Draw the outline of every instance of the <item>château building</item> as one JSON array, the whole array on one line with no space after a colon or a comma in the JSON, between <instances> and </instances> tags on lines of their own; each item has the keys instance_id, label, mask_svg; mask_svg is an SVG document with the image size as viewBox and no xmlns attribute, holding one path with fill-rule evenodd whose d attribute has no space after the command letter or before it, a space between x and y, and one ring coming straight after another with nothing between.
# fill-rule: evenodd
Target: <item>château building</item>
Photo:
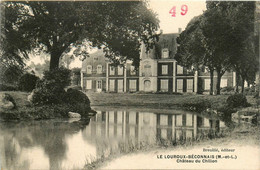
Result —
<instances>
[{"instance_id":1,"label":"ch\u00e2teau building","mask_svg":"<svg viewBox=\"0 0 260 170\"><path fill-rule=\"evenodd\" d=\"M98 52L89 55L91 56L84 60L82 64L81 75L81 86L84 91L105 92L115 92L119 93L128 92L139 92L180 93L189 93L208 92L210 89L210 77L208 69L206 67L200 71L196 71L192 69L183 67L184 66L179 65L175 59L175 55L177 51L177 44L176 39L178 36L178 32L173 34L164 34L160 35L159 40L153 48L147 52L145 45L141 45L140 59L141 59L139 68L135 69L131 62L127 62L124 66L118 66L116 67L110 64L109 60L105 58L102 50L96 51ZM223 75L221 82L221 87L225 87L229 86L231 87L235 86L235 73L228 72ZM214 83L216 83L216 75L214 78Z\"/></svg>"}]
</instances>

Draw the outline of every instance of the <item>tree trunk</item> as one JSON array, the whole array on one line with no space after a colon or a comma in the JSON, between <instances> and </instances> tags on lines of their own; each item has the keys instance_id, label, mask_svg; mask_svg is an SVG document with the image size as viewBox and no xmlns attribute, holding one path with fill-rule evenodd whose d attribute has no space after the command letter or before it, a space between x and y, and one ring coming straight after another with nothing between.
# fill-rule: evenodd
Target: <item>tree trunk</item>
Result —
<instances>
[{"instance_id":1,"label":"tree trunk","mask_svg":"<svg viewBox=\"0 0 260 170\"><path fill-rule=\"evenodd\" d=\"M239 88L237 87L239 87L238 83L239 85L239 75L237 71L236 73L236 83L235 92L238 93L239 92Z\"/></svg>"},{"instance_id":2,"label":"tree trunk","mask_svg":"<svg viewBox=\"0 0 260 170\"><path fill-rule=\"evenodd\" d=\"M210 69L210 95L213 95L213 85L214 73L214 69Z\"/></svg>"},{"instance_id":3,"label":"tree trunk","mask_svg":"<svg viewBox=\"0 0 260 170\"><path fill-rule=\"evenodd\" d=\"M217 92L216 90L216 95L220 95L220 89L221 79L222 75L220 70L217 70L217 81L216 88Z\"/></svg>"},{"instance_id":4,"label":"tree trunk","mask_svg":"<svg viewBox=\"0 0 260 170\"><path fill-rule=\"evenodd\" d=\"M242 76L242 82L241 89L241 93L244 93L244 84L245 80Z\"/></svg>"},{"instance_id":5,"label":"tree trunk","mask_svg":"<svg viewBox=\"0 0 260 170\"><path fill-rule=\"evenodd\" d=\"M59 60L62 53L57 51L53 51L54 52L51 52L50 66L50 70L53 70L59 67Z\"/></svg>"}]
</instances>

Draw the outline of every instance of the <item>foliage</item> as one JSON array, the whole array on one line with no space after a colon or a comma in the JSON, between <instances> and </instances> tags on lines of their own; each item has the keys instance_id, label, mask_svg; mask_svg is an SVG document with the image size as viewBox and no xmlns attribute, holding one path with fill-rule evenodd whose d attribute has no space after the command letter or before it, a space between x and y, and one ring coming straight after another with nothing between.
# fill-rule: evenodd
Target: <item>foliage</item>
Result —
<instances>
[{"instance_id":1,"label":"foliage","mask_svg":"<svg viewBox=\"0 0 260 170\"><path fill-rule=\"evenodd\" d=\"M33 74L29 73L26 73L22 75L19 80L18 85L18 86L21 91L25 91L29 92L33 90L36 86L36 82L40 79L38 77Z\"/></svg>"},{"instance_id":2,"label":"foliage","mask_svg":"<svg viewBox=\"0 0 260 170\"><path fill-rule=\"evenodd\" d=\"M235 88L234 90L234 87L233 87L228 86L223 88L222 87L221 92L234 92Z\"/></svg>"},{"instance_id":3,"label":"foliage","mask_svg":"<svg viewBox=\"0 0 260 170\"><path fill-rule=\"evenodd\" d=\"M11 110L7 110L0 112L0 118L7 119L5 120L18 119L25 120L32 119L46 119L68 117L68 112L70 111L79 113L83 116L87 116L91 109L89 105L85 103L76 103L72 104L64 102L59 104L51 104L37 105L37 106L29 104L27 100L28 93L18 91L16 92L10 92L7 94L8 100L13 102L15 104L16 108ZM10 96L12 99L8 98Z\"/></svg>"},{"instance_id":4,"label":"foliage","mask_svg":"<svg viewBox=\"0 0 260 170\"><path fill-rule=\"evenodd\" d=\"M102 48L108 58L115 62L125 62L127 59L132 60L135 65L139 65L139 48L142 42L146 43L147 48L151 48L158 36L155 32L159 26L159 21L156 17L155 13L149 9L147 3L142 1L115 2L109 1L96 2L80 1L67 2L51 1L19 1L15 2L5 2L1 3L1 7L5 14L5 17L2 17L2 29L3 35L1 38L1 44L4 43L3 49L12 59L12 56L24 61L19 54L24 54L25 58L27 52L35 48L41 49L51 55L50 66L50 70L58 67L60 57L65 53L67 53L76 47L78 49L72 54L79 56L83 59L87 57L86 46ZM17 57L12 54L18 55Z\"/></svg>"},{"instance_id":5,"label":"foliage","mask_svg":"<svg viewBox=\"0 0 260 170\"><path fill-rule=\"evenodd\" d=\"M62 68L57 68L53 70L47 71L44 72L43 80L48 82L50 85L56 86L58 86L54 88L61 88L63 89L70 84L70 72L72 72L68 69L61 67Z\"/></svg>"},{"instance_id":6,"label":"foliage","mask_svg":"<svg viewBox=\"0 0 260 170\"><path fill-rule=\"evenodd\" d=\"M196 70L198 70L202 69L202 67L206 66L209 68L210 72L211 83L210 84L210 93L212 96L213 92L213 78L214 74L213 57L211 49L204 34L203 33L201 27L202 22L205 17L205 15L201 15L193 18L188 24L186 28L180 35L177 39L177 42L179 45L177 49L176 59L180 64L184 66L189 67L193 66ZM201 93L201 91L198 92Z\"/></svg>"},{"instance_id":7,"label":"foliage","mask_svg":"<svg viewBox=\"0 0 260 170\"><path fill-rule=\"evenodd\" d=\"M3 84L9 84L14 86L18 83L19 79L22 75L24 70L24 68L18 65L14 65L10 64L9 66L8 62L1 61L1 56L0 59L0 82Z\"/></svg>"},{"instance_id":8,"label":"foliage","mask_svg":"<svg viewBox=\"0 0 260 170\"><path fill-rule=\"evenodd\" d=\"M40 104L53 104L62 103L62 100L63 102L65 96L65 92L64 88L70 84L70 70L63 68L59 68L50 71L46 71L45 70L43 79L37 82L36 88L33 92L32 102L37 105Z\"/></svg>"},{"instance_id":9,"label":"foliage","mask_svg":"<svg viewBox=\"0 0 260 170\"><path fill-rule=\"evenodd\" d=\"M65 68L58 68L60 69L55 69L50 71L46 71L42 80L38 81L36 88L33 92L32 97L32 103L38 107L41 106L47 105L51 105L52 106L47 106L52 108L54 113L59 112L63 113L63 115L67 114L69 111L76 112L77 112L83 115L87 115L87 113L91 110L90 106L90 102L87 96L82 92L78 90L70 88L66 91L63 89L70 84L70 70L69 70ZM59 106L62 105L62 107Z\"/></svg>"},{"instance_id":10,"label":"foliage","mask_svg":"<svg viewBox=\"0 0 260 170\"><path fill-rule=\"evenodd\" d=\"M198 70L200 65L208 66L213 78L213 71L216 70L217 74L217 82L216 84L217 94L220 94L220 83L222 75L227 71L234 68L242 78L243 82L245 79L252 82L255 76L254 76L259 64L255 56L256 54L255 48L256 44L254 36L254 16L255 2L249 2L207 1L207 10L201 15L192 19L187 26L178 39L178 44L180 44L177 51L176 60L186 66L190 66L192 65Z\"/></svg>"},{"instance_id":11,"label":"foliage","mask_svg":"<svg viewBox=\"0 0 260 170\"><path fill-rule=\"evenodd\" d=\"M0 84L0 91L16 91L17 89L17 87L13 85L4 84Z\"/></svg>"},{"instance_id":12,"label":"foliage","mask_svg":"<svg viewBox=\"0 0 260 170\"><path fill-rule=\"evenodd\" d=\"M67 90L66 97L65 101L68 103L73 104L82 103L88 105L90 104L90 102L87 96L82 92L78 90L70 88L70 89Z\"/></svg>"},{"instance_id":13,"label":"foliage","mask_svg":"<svg viewBox=\"0 0 260 170\"><path fill-rule=\"evenodd\" d=\"M242 80L242 93L243 89L244 80L247 79L251 81L258 67L258 62L256 61L255 52L254 30L255 6L255 2L239 2L217 1L211 2L207 2L207 7L209 10L216 11L212 16L212 21L221 21L221 23L213 24L209 23L208 25L213 25L214 27L208 29L208 33L213 35L213 37L216 36L216 39L209 37L212 42L220 47L219 51L223 50L223 53L226 58L223 58L224 64L221 69L216 67L217 72L219 72L221 77L225 67L233 68L241 76ZM216 19L215 13L221 17L220 19ZM219 90L219 84L217 84L217 90ZM221 35L216 33L220 31ZM218 53L219 56L222 53ZM216 32L213 30L216 29ZM217 60L215 63L219 61Z\"/></svg>"},{"instance_id":14,"label":"foliage","mask_svg":"<svg viewBox=\"0 0 260 170\"><path fill-rule=\"evenodd\" d=\"M250 105L247 101L246 96L240 93L236 93L236 94L229 96L226 101L228 106L228 107L232 108L241 107L246 107Z\"/></svg>"}]
</instances>

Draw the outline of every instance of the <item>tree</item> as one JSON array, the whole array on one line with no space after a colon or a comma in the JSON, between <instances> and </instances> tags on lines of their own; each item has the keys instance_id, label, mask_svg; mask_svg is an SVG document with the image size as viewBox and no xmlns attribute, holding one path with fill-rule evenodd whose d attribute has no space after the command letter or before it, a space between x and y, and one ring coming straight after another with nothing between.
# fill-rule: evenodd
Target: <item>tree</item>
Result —
<instances>
[{"instance_id":1,"label":"tree","mask_svg":"<svg viewBox=\"0 0 260 170\"><path fill-rule=\"evenodd\" d=\"M142 42L146 43L147 49L151 48L158 36L155 32L158 28L159 21L156 17L154 12L148 9L146 3L141 1L131 2L88 2L80 1L69 2L23 1L18 2L2 2L0 7L5 9L5 17L2 25L3 35L1 40L4 44L5 53L13 53L21 58L26 56L29 50L36 48L40 48L50 54L50 69L56 69L59 65L59 60L63 53L65 53L76 47L79 48L87 44L93 47L103 48L106 57L117 63L126 61L127 59L132 60L134 65L139 66L139 48ZM85 50L77 54L83 59L89 55Z\"/></svg>"},{"instance_id":2,"label":"tree","mask_svg":"<svg viewBox=\"0 0 260 170\"><path fill-rule=\"evenodd\" d=\"M244 88L244 82L246 79L252 81L252 77L254 77L256 70L258 66L255 55L255 44L253 36L254 28L254 18L255 2L239 2L215 1L213 2L207 2L207 20L204 29L204 33L214 45L216 50L215 49L214 54L218 54L215 61L215 67L218 75L217 90L218 95L220 91L220 83L221 77L227 69L233 68L242 79L242 93Z\"/></svg>"},{"instance_id":3,"label":"tree","mask_svg":"<svg viewBox=\"0 0 260 170\"><path fill-rule=\"evenodd\" d=\"M205 38L205 44L207 44L210 55L210 61L212 65L216 71L217 75L216 92L217 95L220 94L220 88L221 78L224 74L226 71L230 69L231 65L229 61L229 55L225 52L228 50L229 46L226 40L230 38L230 36L229 35L231 31L231 26L230 26L228 18L226 18L225 13L223 9L218 7L216 7L216 8L207 6L207 11L205 11L203 19L201 21L200 27Z\"/></svg>"},{"instance_id":4,"label":"tree","mask_svg":"<svg viewBox=\"0 0 260 170\"><path fill-rule=\"evenodd\" d=\"M189 67L194 66L197 70L201 69L201 66L206 66L209 68L210 74L210 95L214 94L213 93L213 84L214 68L212 58L212 52L211 52L206 40L205 36L204 36L200 27L201 21L203 19L204 15L199 15L201 16L194 17L188 24L186 28L180 35L177 39L177 41L179 45L177 51L177 53L175 59L181 64L187 67Z\"/></svg>"}]
</instances>

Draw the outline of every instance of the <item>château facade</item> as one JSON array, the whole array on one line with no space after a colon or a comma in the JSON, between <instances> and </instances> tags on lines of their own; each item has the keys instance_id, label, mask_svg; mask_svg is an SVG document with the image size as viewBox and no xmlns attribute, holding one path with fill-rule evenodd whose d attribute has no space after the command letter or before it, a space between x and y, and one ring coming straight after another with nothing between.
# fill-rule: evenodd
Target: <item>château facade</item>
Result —
<instances>
[{"instance_id":1,"label":"ch\u00e2teau facade","mask_svg":"<svg viewBox=\"0 0 260 170\"><path fill-rule=\"evenodd\" d=\"M174 57L177 51L177 44L176 39L178 36L177 32L174 34L164 34L160 35L159 40L154 47L154 48L146 52L145 44L141 46L140 59L141 59L139 68L135 69L131 62L127 62L124 66L118 66L116 67L110 64L109 60L105 58L102 50L99 50L95 53L89 55L91 56L84 60L82 64L81 75L81 86L84 91L105 92L115 92L119 93L128 92L139 92L180 93L189 93L208 92L210 88L210 77L207 68L205 68L201 71L195 71L195 70L186 68L178 64ZM231 87L235 86L235 73L228 72L223 75L221 82L221 87L225 87L229 86ZM214 78L214 83L216 83L216 75Z\"/></svg>"}]
</instances>

